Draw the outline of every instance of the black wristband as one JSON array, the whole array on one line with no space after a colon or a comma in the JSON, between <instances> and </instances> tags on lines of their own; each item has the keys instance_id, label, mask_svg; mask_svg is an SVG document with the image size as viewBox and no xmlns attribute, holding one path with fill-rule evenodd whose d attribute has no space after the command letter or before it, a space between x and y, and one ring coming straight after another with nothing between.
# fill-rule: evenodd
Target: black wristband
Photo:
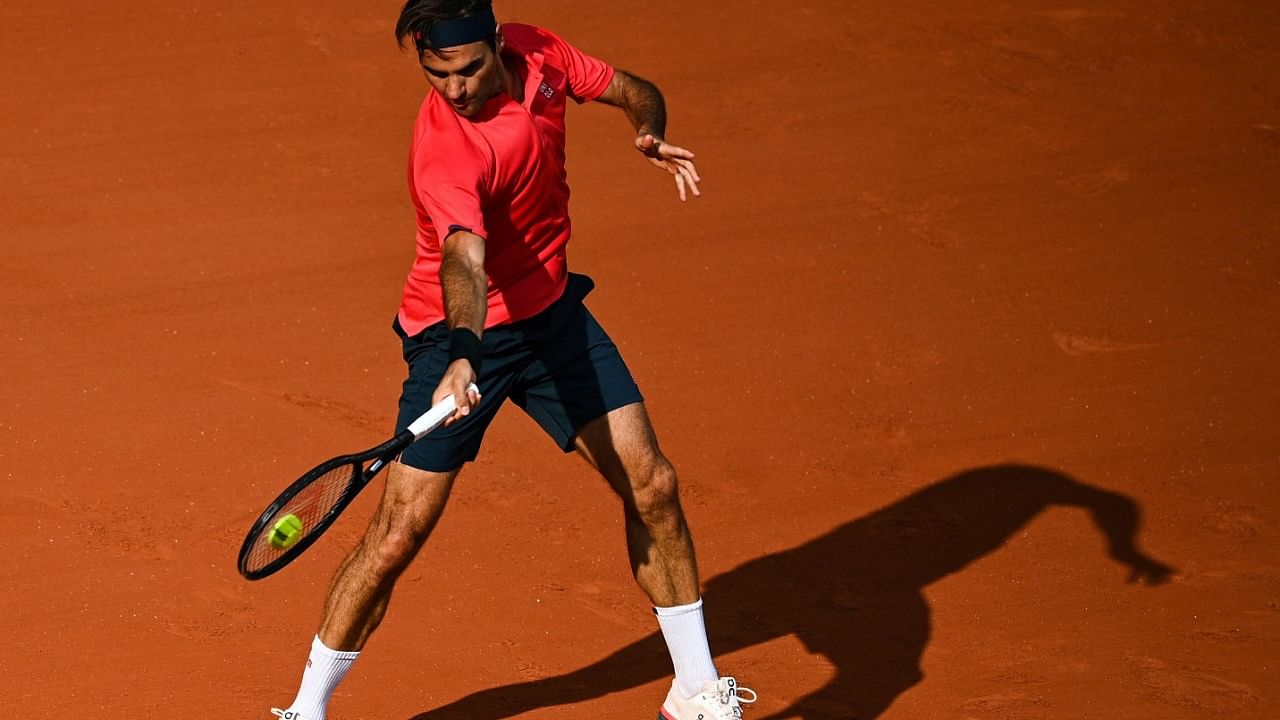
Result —
<instances>
[{"instance_id":1,"label":"black wristband","mask_svg":"<svg viewBox=\"0 0 1280 720\"><path fill-rule=\"evenodd\" d=\"M482 340L471 330L464 327L460 327L452 329L449 336L449 363L459 359L466 359L471 365L474 372L479 375L483 351Z\"/></svg>"}]
</instances>

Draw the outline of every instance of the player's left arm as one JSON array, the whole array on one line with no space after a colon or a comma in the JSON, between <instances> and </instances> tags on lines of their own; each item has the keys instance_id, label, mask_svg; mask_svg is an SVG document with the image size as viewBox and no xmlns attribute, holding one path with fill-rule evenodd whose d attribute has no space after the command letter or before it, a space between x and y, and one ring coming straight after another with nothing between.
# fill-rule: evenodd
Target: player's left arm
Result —
<instances>
[{"instance_id":1,"label":"player's left arm","mask_svg":"<svg viewBox=\"0 0 1280 720\"><path fill-rule=\"evenodd\" d=\"M656 166L665 170L674 176L680 199L687 200L687 190L695 196L700 196L698 185L701 179L694 164L694 153L688 150L665 141L667 118L665 103L662 93L653 83L622 70L615 70L607 88L595 100L622 109L636 130L635 147Z\"/></svg>"}]
</instances>

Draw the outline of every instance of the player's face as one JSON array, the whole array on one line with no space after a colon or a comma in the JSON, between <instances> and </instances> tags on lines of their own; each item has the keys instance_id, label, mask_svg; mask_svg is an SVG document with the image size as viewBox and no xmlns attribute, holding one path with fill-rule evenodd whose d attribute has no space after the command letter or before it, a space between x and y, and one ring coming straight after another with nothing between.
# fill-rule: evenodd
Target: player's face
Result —
<instances>
[{"instance_id":1,"label":"player's face","mask_svg":"<svg viewBox=\"0 0 1280 720\"><path fill-rule=\"evenodd\" d=\"M469 44L436 50L425 50L420 53L420 62L428 81L441 96L446 99L459 115L469 117L477 113L491 97L503 90L504 84L500 54L501 40L499 36L496 50L483 40Z\"/></svg>"}]
</instances>

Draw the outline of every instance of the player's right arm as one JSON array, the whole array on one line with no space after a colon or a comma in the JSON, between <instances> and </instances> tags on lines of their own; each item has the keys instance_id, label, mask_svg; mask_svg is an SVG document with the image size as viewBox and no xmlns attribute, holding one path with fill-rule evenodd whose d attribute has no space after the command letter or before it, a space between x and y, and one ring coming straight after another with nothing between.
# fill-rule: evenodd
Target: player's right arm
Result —
<instances>
[{"instance_id":1,"label":"player's right arm","mask_svg":"<svg viewBox=\"0 0 1280 720\"><path fill-rule=\"evenodd\" d=\"M447 327L451 330L451 361L433 395L433 405L449 395L454 396L458 409L446 423L448 425L469 414L471 408L479 399L478 395L467 391L468 386L477 380L477 369L466 357L456 357L458 347L469 333L477 339L482 336L487 312L487 281L484 264L485 256L485 239L474 233L460 229L448 234L442 246L442 258L440 273Z\"/></svg>"}]
</instances>

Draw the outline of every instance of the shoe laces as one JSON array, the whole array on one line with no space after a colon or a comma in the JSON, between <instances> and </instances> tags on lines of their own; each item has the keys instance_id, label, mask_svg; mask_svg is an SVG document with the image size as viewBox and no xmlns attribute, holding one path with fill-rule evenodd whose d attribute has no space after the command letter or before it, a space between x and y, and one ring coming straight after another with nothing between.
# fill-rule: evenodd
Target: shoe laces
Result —
<instances>
[{"instance_id":1,"label":"shoe laces","mask_svg":"<svg viewBox=\"0 0 1280 720\"><path fill-rule=\"evenodd\" d=\"M716 685L716 696L720 704L726 706L731 710L733 718L742 718L741 705L755 703L759 696L753 689L739 686L735 678L731 677L724 677Z\"/></svg>"}]
</instances>

